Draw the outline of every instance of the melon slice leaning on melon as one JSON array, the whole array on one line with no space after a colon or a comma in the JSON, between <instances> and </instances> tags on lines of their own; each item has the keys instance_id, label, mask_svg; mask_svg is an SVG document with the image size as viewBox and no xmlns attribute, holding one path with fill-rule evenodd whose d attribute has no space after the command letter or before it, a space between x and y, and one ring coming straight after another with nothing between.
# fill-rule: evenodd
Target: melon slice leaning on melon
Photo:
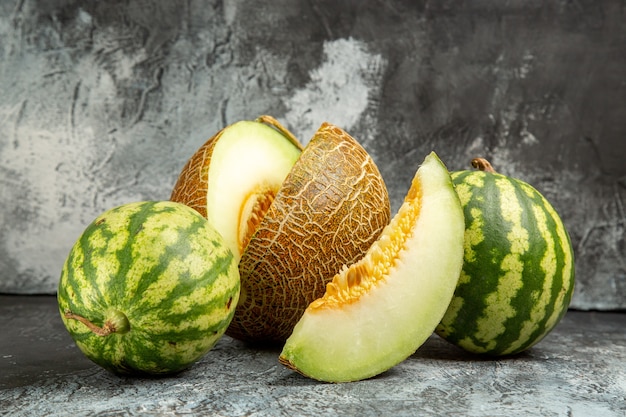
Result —
<instances>
[{"instance_id":1,"label":"melon slice leaning on melon","mask_svg":"<svg viewBox=\"0 0 626 417\"><path fill-rule=\"evenodd\" d=\"M328 285L325 295L310 304L286 342L279 359L281 363L313 379L330 382L342 382L360 380L380 374L401 362L416 351L432 333L444 314L452 298L463 263L464 217L460 202L446 168L435 153L430 153L418 169L404 202L395 216L363 258L337 274Z\"/></svg>"}]
</instances>

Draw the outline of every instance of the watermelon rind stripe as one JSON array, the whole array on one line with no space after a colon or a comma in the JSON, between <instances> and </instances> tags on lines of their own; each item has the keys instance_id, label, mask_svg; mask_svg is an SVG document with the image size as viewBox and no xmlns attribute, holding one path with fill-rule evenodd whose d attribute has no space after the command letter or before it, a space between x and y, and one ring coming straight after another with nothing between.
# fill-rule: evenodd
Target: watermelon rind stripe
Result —
<instances>
[{"instance_id":1,"label":"watermelon rind stripe","mask_svg":"<svg viewBox=\"0 0 626 417\"><path fill-rule=\"evenodd\" d=\"M516 316L508 320L506 336L499 339L495 351L508 354L525 347L535 339L537 334L544 332L543 326L546 310L551 308L550 298L552 281L551 277L546 278L537 259L544 259L552 248L550 242L551 236L541 229L541 223L534 210L535 202L527 198L516 180L507 179L511 185L515 189L516 199L515 203L527 217L524 221L528 236L541 236L541 238L533 238L523 254L523 268L521 274L518 278L522 286L515 298L510 301L516 311ZM548 300L543 299L544 295L548 296ZM528 300L536 300L530 304Z\"/></svg>"}]
</instances>

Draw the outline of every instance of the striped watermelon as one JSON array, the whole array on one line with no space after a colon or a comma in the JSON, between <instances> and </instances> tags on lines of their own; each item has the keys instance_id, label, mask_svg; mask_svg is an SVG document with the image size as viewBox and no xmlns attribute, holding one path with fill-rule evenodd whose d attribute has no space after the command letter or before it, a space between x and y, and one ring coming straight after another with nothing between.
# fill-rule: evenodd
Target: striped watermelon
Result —
<instances>
[{"instance_id":1,"label":"striped watermelon","mask_svg":"<svg viewBox=\"0 0 626 417\"><path fill-rule=\"evenodd\" d=\"M569 236L559 216L551 204L535 189L527 183L494 172L485 160L474 160L473 164L482 170L453 172L451 176L464 209L466 227L465 236L464 265L454 297L436 332L446 340L470 352L493 355L508 355L522 352L537 343L551 331L565 314L571 300L574 284L574 258Z\"/></svg>"},{"instance_id":2,"label":"striped watermelon","mask_svg":"<svg viewBox=\"0 0 626 417\"><path fill-rule=\"evenodd\" d=\"M172 202L138 202L124 205L105 212L90 224L72 248L64 265L58 288L58 305L63 322L81 351L90 359L102 367L120 374L167 374L185 369L209 351L225 331L233 316L239 295L239 276L236 261L220 236L199 213L184 205Z\"/></svg>"}]
</instances>

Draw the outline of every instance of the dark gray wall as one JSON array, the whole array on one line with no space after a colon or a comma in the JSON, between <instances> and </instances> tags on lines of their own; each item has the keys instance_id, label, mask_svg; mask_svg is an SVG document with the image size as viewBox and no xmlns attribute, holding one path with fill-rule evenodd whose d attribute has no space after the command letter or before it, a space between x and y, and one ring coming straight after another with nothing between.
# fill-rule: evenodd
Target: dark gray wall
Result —
<instances>
[{"instance_id":1,"label":"dark gray wall","mask_svg":"<svg viewBox=\"0 0 626 417\"><path fill-rule=\"evenodd\" d=\"M26 0L0 3L0 293L54 293L63 260L83 228L101 211L129 201L166 198L185 160L211 135L226 124L268 113L280 119L305 143L324 120L345 128L367 148L383 173L396 210L419 163L430 150L436 150L451 170L466 169L472 156L487 156L500 172L526 180L544 193L561 214L571 234L576 253L577 285L573 308L626 308L626 163L626 6L624 1L352 1L348 2L284 0L242 1L118 1Z\"/></svg>"}]
</instances>

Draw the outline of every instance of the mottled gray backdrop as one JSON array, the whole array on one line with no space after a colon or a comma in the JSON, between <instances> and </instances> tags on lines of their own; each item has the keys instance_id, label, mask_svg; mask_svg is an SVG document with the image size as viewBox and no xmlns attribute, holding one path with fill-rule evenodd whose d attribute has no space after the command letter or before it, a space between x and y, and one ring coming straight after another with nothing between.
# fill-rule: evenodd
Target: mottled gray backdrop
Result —
<instances>
[{"instance_id":1,"label":"mottled gray backdrop","mask_svg":"<svg viewBox=\"0 0 626 417\"><path fill-rule=\"evenodd\" d=\"M394 210L398 207L418 164L430 150L436 150L451 170L466 169L472 156L488 156L500 172L526 180L543 192L561 214L572 237L576 255L577 285L573 308L626 309L626 7L624 0L592 1L486 0L470 1L366 0L362 1L306 0L140 1L0 0L0 293L54 293L64 258L84 227L100 213L116 205L144 199L166 199L184 162L205 140L226 124L264 114L276 116L305 143L324 120L340 125L360 141L376 161L388 185Z\"/></svg>"}]
</instances>

